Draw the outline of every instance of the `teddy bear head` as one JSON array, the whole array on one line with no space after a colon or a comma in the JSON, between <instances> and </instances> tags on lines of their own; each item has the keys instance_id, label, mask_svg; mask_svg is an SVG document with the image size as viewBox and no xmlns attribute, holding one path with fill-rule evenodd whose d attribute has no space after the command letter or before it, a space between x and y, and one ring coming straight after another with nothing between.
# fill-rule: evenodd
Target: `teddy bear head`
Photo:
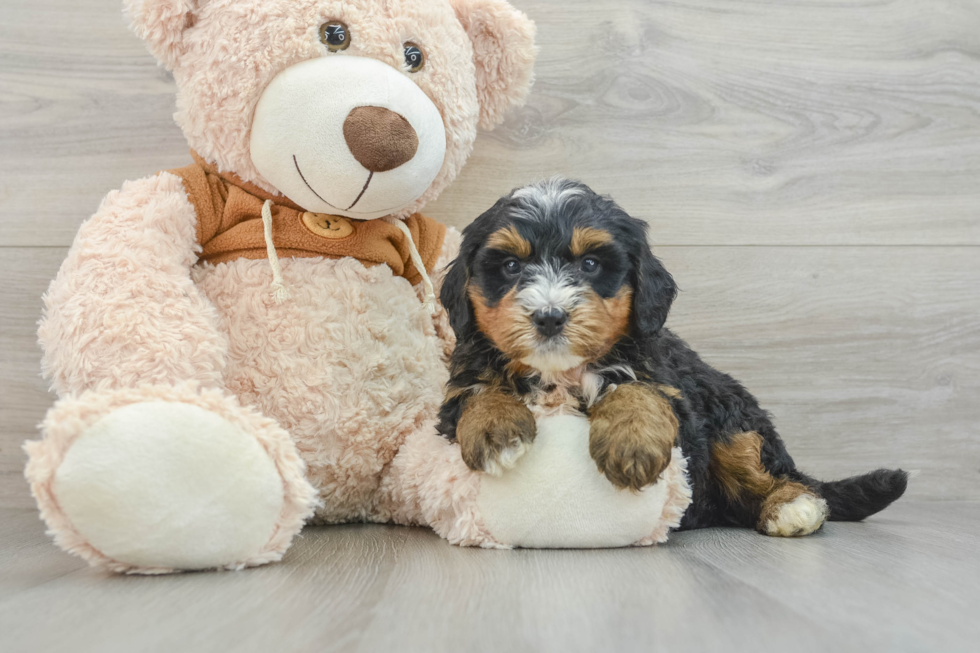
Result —
<instances>
[{"instance_id":1,"label":"teddy bear head","mask_svg":"<svg viewBox=\"0 0 980 653\"><path fill-rule=\"evenodd\" d=\"M192 148L223 172L231 172L271 193L281 194L310 211L364 219L411 214L436 197L457 175L472 149L477 127L491 128L500 123L507 109L523 102L531 83L535 53L533 23L504 0L124 0L135 30L159 61L173 72L178 90L176 119Z\"/></svg>"}]
</instances>

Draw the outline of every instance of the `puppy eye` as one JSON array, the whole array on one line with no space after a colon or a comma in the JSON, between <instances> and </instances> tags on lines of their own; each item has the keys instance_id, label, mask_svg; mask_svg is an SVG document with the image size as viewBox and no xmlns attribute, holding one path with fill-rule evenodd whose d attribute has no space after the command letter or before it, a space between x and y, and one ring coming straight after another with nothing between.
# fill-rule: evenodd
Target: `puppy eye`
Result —
<instances>
[{"instance_id":1,"label":"puppy eye","mask_svg":"<svg viewBox=\"0 0 980 653\"><path fill-rule=\"evenodd\" d=\"M406 65L409 71L413 73L417 72L423 68L425 63L425 57L423 51L415 44L407 41L404 45L404 56Z\"/></svg>"},{"instance_id":2,"label":"puppy eye","mask_svg":"<svg viewBox=\"0 0 980 653\"><path fill-rule=\"evenodd\" d=\"M514 259L507 259L503 264L502 268L505 274L509 276L515 276L521 273L522 268L521 264L518 260Z\"/></svg>"},{"instance_id":3,"label":"puppy eye","mask_svg":"<svg viewBox=\"0 0 980 653\"><path fill-rule=\"evenodd\" d=\"M321 25L319 32L320 41L332 52L338 52L347 49L350 44L350 35L346 24L340 21L330 21Z\"/></svg>"},{"instance_id":4,"label":"puppy eye","mask_svg":"<svg viewBox=\"0 0 980 653\"><path fill-rule=\"evenodd\" d=\"M583 272L588 273L592 273L597 272L600 266L599 262L596 258L592 257L588 257L583 259L581 263L581 268Z\"/></svg>"}]
</instances>

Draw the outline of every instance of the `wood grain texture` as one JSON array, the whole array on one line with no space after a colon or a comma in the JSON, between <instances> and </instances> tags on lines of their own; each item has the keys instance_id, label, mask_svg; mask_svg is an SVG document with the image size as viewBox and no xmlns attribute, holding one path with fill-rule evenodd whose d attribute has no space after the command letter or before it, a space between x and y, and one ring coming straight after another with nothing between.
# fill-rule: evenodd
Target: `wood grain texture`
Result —
<instances>
[{"instance_id":1,"label":"wood grain texture","mask_svg":"<svg viewBox=\"0 0 980 653\"><path fill-rule=\"evenodd\" d=\"M468 216L483 209L502 190L531 178L558 173L579 177L602 192L611 193L628 211L652 221L663 244L930 243L977 244L980 234L977 191L980 178L980 61L980 7L970 2L853 2L695 0L690 2L618 2L582 2L522 4L539 23L542 50L535 89L528 106L510 119L505 129L488 136L461 181L440 199L441 217ZM501 180L483 194L467 189L477 179Z\"/></svg>"},{"instance_id":2,"label":"wood grain texture","mask_svg":"<svg viewBox=\"0 0 980 653\"><path fill-rule=\"evenodd\" d=\"M480 135L473 158L458 180L428 211L433 217L458 226L466 224L511 187L555 172L577 177L617 198L627 210L652 221L662 244L980 244L980 7L972 0L721 0L657 1L517 0L516 4L537 21L541 49L531 101L495 132ZM0 241L12 245L69 245L79 223L94 211L102 196L123 181L187 162L186 144L172 120L174 83L127 30L116 1L6 0L0 36Z\"/></svg>"},{"instance_id":3,"label":"wood grain texture","mask_svg":"<svg viewBox=\"0 0 980 653\"><path fill-rule=\"evenodd\" d=\"M269 651L508 651L512 652L589 651L973 651L980 629L975 617L980 571L974 556L980 541L980 503L903 502L862 524L831 523L815 535L800 539L771 539L747 530L722 529L674 534L666 545L652 548L589 551L493 551L452 547L426 530L367 525L307 528L280 564L241 572L188 574L163 577L118 577L93 571L50 546L36 517L28 511L0 508L0 647L7 653L34 651Z\"/></svg>"},{"instance_id":4,"label":"wood grain texture","mask_svg":"<svg viewBox=\"0 0 980 653\"><path fill-rule=\"evenodd\" d=\"M33 504L23 473L26 458L21 449L22 441L37 437L36 426L54 400L40 374L40 350L37 344L36 329L42 306L42 295L67 253L67 248L0 248L0 297L0 506L25 506Z\"/></svg>"}]
</instances>

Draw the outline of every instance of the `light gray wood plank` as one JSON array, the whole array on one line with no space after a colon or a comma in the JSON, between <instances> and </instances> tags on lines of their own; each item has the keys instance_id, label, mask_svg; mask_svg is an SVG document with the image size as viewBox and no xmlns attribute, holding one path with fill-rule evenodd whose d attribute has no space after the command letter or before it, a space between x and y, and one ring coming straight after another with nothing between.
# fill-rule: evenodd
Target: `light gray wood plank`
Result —
<instances>
[{"instance_id":1,"label":"light gray wood plank","mask_svg":"<svg viewBox=\"0 0 980 653\"><path fill-rule=\"evenodd\" d=\"M55 398L40 375L40 352L37 342L36 331L42 308L42 295L66 255L67 248L1 248L0 253L0 332L0 506L25 507L34 505L22 474L26 458L21 449L22 441L38 437L36 427Z\"/></svg>"},{"instance_id":2,"label":"light gray wood plank","mask_svg":"<svg viewBox=\"0 0 980 653\"><path fill-rule=\"evenodd\" d=\"M120 2L43 0L15 0L4 4L4 19L0 25L0 204L0 245L69 245L80 222L94 212L103 196L124 181L187 163L187 146L172 118L174 110L174 87L171 75L157 65L140 41L128 31Z\"/></svg>"},{"instance_id":3,"label":"light gray wood plank","mask_svg":"<svg viewBox=\"0 0 980 653\"><path fill-rule=\"evenodd\" d=\"M800 467L826 479L860 473L882 466L918 470L908 496L925 499L980 499L980 405L976 401L980 388L980 261L974 248L794 247L664 247L656 249L683 289L668 323L713 365L739 378L775 416L776 423ZM35 329L41 294L64 256L63 250L8 248L0 265L0 277L13 281L0 287L0 362L0 501L17 507L31 504L21 474L23 459L19 443L30 437L52 400L39 376Z\"/></svg>"},{"instance_id":4,"label":"light gray wood plank","mask_svg":"<svg viewBox=\"0 0 980 653\"><path fill-rule=\"evenodd\" d=\"M789 648L818 651L825 641L838 637L827 626L798 613L725 574L718 574L710 565L666 548L655 552L632 549L584 551L489 551L440 547L435 535L412 537L374 612L372 623L382 626L365 631L357 651L404 650L457 651L516 651L691 650L748 649L758 644L758 624L745 619L745 605L768 614L767 647L773 650ZM412 623L412 628L385 628L392 623ZM713 623L710 629L689 628L696 623ZM732 595L741 597L742 605L731 600Z\"/></svg>"},{"instance_id":5,"label":"light gray wood plank","mask_svg":"<svg viewBox=\"0 0 980 653\"><path fill-rule=\"evenodd\" d=\"M5 650L106 650L107 642L112 650L172 651L177 650L232 650L241 651L306 650L292 644L313 632L332 634L321 650L346 650L348 641L369 621L370 608L380 599L397 554L410 530L393 527L370 527L355 525L324 529L310 529L298 538L282 563L243 572L182 574L160 577L130 577L110 575L83 567L27 588L0 587L0 646ZM36 546L50 550L54 546L38 537ZM45 615L42 629L37 618L25 618L27 614Z\"/></svg>"},{"instance_id":6,"label":"light gray wood plank","mask_svg":"<svg viewBox=\"0 0 980 653\"><path fill-rule=\"evenodd\" d=\"M538 23L541 52L531 101L496 132L482 135L464 173L427 212L448 223L462 227L512 187L556 172L574 176L617 198L627 210L652 222L662 244L979 244L980 238L980 10L972 0L815 2L734 0L567 2L515 0ZM100 0L7 2L0 36L0 244L69 245L80 222L94 211L102 196L125 180L186 163L186 144L172 120L174 84L125 26L117 4Z\"/></svg>"},{"instance_id":7,"label":"light gray wood plank","mask_svg":"<svg viewBox=\"0 0 980 653\"><path fill-rule=\"evenodd\" d=\"M973 555L980 540L980 503L902 501L863 524L832 523L815 536L798 539L767 538L748 530L718 529L674 534L667 545L653 548L586 551L494 551L454 548L424 529L357 525L308 528L280 564L239 572L186 574L166 577L116 577L77 567L47 541L37 526L19 530L20 542L10 545L12 531L0 531L2 561L63 556L62 569L33 566L38 582L13 584L0 575L0 646L5 651L267 651L624 651L826 651L830 650L973 651L980 627L974 618L980 567ZM0 518L5 524L13 511L0 508Z\"/></svg>"},{"instance_id":8,"label":"light gray wood plank","mask_svg":"<svg viewBox=\"0 0 980 653\"><path fill-rule=\"evenodd\" d=\"M621 202L628 211L652 221L664 244L977 243L980 233L977 195L980 166L978 103L980 95L980 10L972 2L766 2L719 0L643 2L622 0L601 3L567 2L556 12L552 2L518 3L538 22L541 47L535 90L527 107L511 117L505 129L483 140L468 168L438 203L439 217L464 223L490 205L501 191L534 178L559 173L578 177Z\"/></svg>"},{"instance_id":9,"label":"light gray wood plank","mask_svg":"<svg viewBox=\"0 0 980 653\"><path fill-rule=\"evenodd\" d=\"M19 592L41 585L84 568L86 564L82 560L66 554L57 548L44 533L45 528L35 507L29 506L21 508L0 508L0 589L0 602Z\"/></svg>"},{"instance_id":10,"label":"light gray wood plank","mask_svg":"<svg viewBox=\"0 0 980 653\"><path fill-rule=\"evenodd\" d=\"M791 540L775 538L734 538L731 531L720 529L694 534L681 534L673 541L720 573L743 582L777 603L822 624L833 624L838 633L860 633L857 641L866 641L866 650L915 650L920 651L961 650L980 633L980 624L969 616L972 589L964 595L958 588L975 588L980 577L980 566L974 563L974 544L980 532L976 526L980 513L978 504L911 504L902 502L861 524L829 523L813 537ZM947 539L944 533L959 531L960 537Z\"/></svg>"}]
</instances>

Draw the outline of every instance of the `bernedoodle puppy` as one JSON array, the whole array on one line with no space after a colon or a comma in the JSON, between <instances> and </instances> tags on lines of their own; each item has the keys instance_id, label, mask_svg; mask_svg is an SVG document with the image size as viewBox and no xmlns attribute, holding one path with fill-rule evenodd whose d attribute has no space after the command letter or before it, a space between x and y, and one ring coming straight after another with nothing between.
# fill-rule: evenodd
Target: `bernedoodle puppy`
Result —
<instances>
[{"instance_id":1,"label":"bernedoodle puppy","mask_svg":"<svg viewBox=\"0 0 980 653\"><path fill-rule=\"evenodd\" d=\"M670 461L672 447L679 445L687 459L694 500L683 517L682 528L733 525L752 527L769 536L794 536L812 533L827 520L856 521L880 511L904 494L908 476L903 470L881 470L839 481L821 483L798 470L766 412L737 380L712 368L664 325L677 290L674 280L649 249L645 222L631 217L613 202L580 183L558 178L512 191L465 229L460 253L447 274L440 296L457 337L446 398L440 413L439 432L459 444L464 461L471 469L496 474L513 465L536 438L536 416L566 412L589 417L589 450L598 469L618 488L637 491L655 482Z\"/></svg>"}]
</instances>

